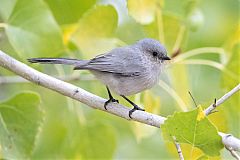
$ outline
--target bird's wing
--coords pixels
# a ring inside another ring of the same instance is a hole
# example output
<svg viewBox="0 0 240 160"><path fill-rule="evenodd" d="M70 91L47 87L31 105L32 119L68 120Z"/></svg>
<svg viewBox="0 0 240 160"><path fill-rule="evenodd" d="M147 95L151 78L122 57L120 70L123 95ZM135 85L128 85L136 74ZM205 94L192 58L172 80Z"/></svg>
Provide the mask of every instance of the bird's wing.
<svg viewBox="0 0 240 160"><path fill-rule="evenodd" d="M130 48L117 48L106 54L100 55L92 59L85 65L80 66L76 66L75 69L85 69L98 71L111 73L123 76L139 76L145 69L145 68L142 62L142 58L141 55L134 50Z"/></svg>

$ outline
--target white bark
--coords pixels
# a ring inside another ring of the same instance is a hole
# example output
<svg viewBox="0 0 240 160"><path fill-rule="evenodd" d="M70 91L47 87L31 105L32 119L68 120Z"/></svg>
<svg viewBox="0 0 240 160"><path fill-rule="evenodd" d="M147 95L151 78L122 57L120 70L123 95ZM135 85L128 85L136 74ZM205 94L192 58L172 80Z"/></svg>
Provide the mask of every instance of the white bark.
<svg viewBox="0 0 240 160"><path fill-rule="evenodd" d="M175 146L177 150L179 157L180 160L184 160L184 158L180 145L177 141L175 136L173 136L173 141L174 139Z"/></svg>

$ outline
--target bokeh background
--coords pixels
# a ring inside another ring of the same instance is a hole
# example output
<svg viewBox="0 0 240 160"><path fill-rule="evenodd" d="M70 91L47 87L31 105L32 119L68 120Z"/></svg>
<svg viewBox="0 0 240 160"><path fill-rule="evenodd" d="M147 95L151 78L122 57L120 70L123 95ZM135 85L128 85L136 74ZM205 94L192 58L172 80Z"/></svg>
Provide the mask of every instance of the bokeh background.
<svg viewBox="0 0 240 160"><path fill-rule="evenodd" d="M107 98L106 88L87 71L73 71L70 66L29 64L26 59L34 57L67 57L83 59L89 59L101 53L105 53L116 47L132 44L138 40L147 37L156 39L166 46L168 54L174 58L166 67L160 79L159 84L152 89L130 97L140 106L144 106L146 111L163 116L171 115L176 111L188 111L194 109L195 105L187 92L190 91L198 105L208 107L215 99L220 97L239 83L240 42L239 9L239 0L233 0L128 0L60 0L0 0L0 49L17 59L47 74L61 78L99 96ZM4 158L4 152L19 158L50 159L178 159L177 152L173 145L162 138L161 130L135 122L130 122L104 112L91 109L83 104L26 81L4 69L0 68L0 100L5 101L18 94L32 92L39 95L40 103L36 105L39 109L35 116L24 115L26 122L17 127L28 127L32 125L32 129L26 130L18 138L15 146L24 145L26 149L17 153L5 150L3 134L1 134L1 154ZM219 131L230 133L240 138L240 99L238 93L219 107L218 112L209 116L209 118ZM31 101L31 95L24 98L13 99L15 104L28 105ZM223 149L220 157L215 157L210 159L232 159L230 153ZM185 158L190 159L189 155L190 145L182 144ZM192 159L196 159L202 155L201 150L195 149ZM8 115L11 122L16 125L18 120ZM115 95L123 105L130 106L125 101ZM0 108L0 113L6 112ZM0 121L2 127L4 121Z"/></svg>

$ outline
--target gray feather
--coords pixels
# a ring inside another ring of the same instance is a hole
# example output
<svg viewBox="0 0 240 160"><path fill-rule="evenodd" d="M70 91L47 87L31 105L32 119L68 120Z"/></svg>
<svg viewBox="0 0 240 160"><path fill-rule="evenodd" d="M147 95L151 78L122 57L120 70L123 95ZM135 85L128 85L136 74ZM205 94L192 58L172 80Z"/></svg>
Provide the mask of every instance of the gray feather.
<svg viewBox="0 0 240 160"><path fill-rule="evenodd" d="M86 63L90 61L86 60L80 60L76 59L64 58L32 58L27 60L32 63L50 64L59 64L74 65L78 65L78 66L86 64Z"/></svg>
<svg viewBox="0 0 240 160"><path fill-rule="evenodd" d="M87 63L84 65L77 65L74 69L76 70L81 69L85 69L103 72L107 72L119 75L126 76L139 76L145 69L141 62L143 57L139 56L130 56L132 55L136 55L136 52L138 52L138 50L134 50L129 47L120 47L122 48L117 48L106 54L100 55L92 59Z"/></svg>

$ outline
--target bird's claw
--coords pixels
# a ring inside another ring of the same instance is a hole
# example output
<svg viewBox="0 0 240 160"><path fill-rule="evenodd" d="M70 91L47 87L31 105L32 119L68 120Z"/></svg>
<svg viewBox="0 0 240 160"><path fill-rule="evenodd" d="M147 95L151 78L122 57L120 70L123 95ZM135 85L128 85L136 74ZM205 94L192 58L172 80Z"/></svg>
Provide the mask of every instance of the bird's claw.
<svg viewBox="0 0 240 160"><path fill-rule="evenodd" d="M104 105L105 110L107 110L107 105L112 102L113 103L119 103L119 101L117 99L111 98L105 102Z"/></svg>
<svg viewBox="0 0 240 160"><path fill-rule="evenodd" d="M137 106L133 106L135 107L129 111L129 118L133 119L132 118L131 116L133 112L137 110L141 111L145 111L145 110Z"/></svg>

